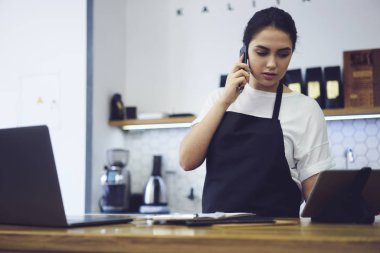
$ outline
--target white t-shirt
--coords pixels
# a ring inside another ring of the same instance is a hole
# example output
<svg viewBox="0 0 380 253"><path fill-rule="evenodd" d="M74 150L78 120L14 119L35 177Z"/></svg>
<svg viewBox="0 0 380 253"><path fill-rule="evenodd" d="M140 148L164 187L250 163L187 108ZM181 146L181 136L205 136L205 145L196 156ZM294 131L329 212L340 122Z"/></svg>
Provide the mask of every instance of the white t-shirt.
<svg viewBox="0 0 380 253"><path fill-rule="evenodd" d="M331 156L327 133L326 124L323 113L318 104L314 99L296 92L283 93L279 116L284 138L285 154L291 173L293 180L301 187L300 183L311 176L320 172L334 167L335 163ZM276 93L257 90L248 85L246 85L243 91L232 105L226 110L264 118L272 118ZM199 115L194 121L192 125L199 123L204 117L216 101L222 96L223 88L219 88L210 94L203 107Z"/></svg>

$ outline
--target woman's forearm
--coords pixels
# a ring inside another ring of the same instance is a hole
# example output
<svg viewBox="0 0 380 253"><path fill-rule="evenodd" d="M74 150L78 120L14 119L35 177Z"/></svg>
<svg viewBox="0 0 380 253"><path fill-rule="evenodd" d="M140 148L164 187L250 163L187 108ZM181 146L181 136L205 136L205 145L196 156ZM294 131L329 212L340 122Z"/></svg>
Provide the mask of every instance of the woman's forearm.
<svg viewBox="0 0 380 253"><path fill-rule="evenodd" d="M180 148L180 166L186 171L195 169L198 167L204 162L208 147L215 132L223 116L229 105L220 100L212 107L203 119L203 120L196 125L192 127L191 131L187 134L181 143Z"/></svg>
<svg viewBox="0 0 380 253"><path fill-rule="evenodd" d="M182 142L180 148L180 166L185 170L192 170L200 166L205 159L208 147L214 134L222 119L224 114L229 106L236 100L240 93L239 91L249 82L250 72L249 66L245 63L243 63L243 55L242 55L229 74L226 81L223 94L215 104L211 108L204 118L195 126L191 130L185 137Z"/></svg>
<svg viewBox="0 0 380 253"><path fill-rule="evenodd" d="M302 182L302 190L304 197L305 201L307 201L312 190L318 178L319 174L316 174L308 178Z"/></svg>

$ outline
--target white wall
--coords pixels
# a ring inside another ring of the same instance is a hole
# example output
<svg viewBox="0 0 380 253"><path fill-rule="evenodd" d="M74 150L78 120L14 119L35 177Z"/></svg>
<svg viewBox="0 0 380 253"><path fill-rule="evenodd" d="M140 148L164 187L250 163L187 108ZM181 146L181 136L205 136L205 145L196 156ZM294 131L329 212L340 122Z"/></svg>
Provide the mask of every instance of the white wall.
<svg viewBox="0 0 380 253"><path fill-rule="evenodd" d="M84 213L85 195L86 107L86 0L0 0L0 127L11 127L25 125L47 124L50 129L53 146L66 213Z"/></svg>
<svg viewBox="0 0 380 253"><path fill-rule="evenodd" d="M125 19L125 0L94 0L93 45L93 106L92 145L92 205L91 209L98 212L98 200L101 194L100 177L103 172L103 168L106 163L106 149L124 147L124 133L119 129L108 125L111 96L115 93L119 93L124 94L125 86L125 43L125 28L126 24Z"/></svg>
<svg viewBox="0 0 380 253"><path fill-rule="evenodd" d="M246 24L256 10L278 4L276 0L244 0L236 1L218 0L196 1L170 0L159 1L147 0L127 0L126 45L126 104L137 105L140 112L182 112L186 111L198 113L208 93L219 85L220 74L228 73L232 66L237 61L243 33ZM380 47L380 35L378 26L380 22L380 0L321 0L315 1L287 0L280 2L280 7L292 14L298 28L299 40L290 68L303 68L321 66L342 65L342 51L348 50ZM209 14L202 14L201 10L206 5L209 9ZM183 16L176 16L176 10L182 8ZM233 11L226 10L228 2L233 6Z"/></svg>

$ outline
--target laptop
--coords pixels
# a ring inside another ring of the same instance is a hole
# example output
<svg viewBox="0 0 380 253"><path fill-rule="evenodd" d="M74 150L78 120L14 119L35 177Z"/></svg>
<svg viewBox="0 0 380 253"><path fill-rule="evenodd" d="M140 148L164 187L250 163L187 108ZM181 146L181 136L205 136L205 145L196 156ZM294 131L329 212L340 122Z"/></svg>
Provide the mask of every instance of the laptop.
<svg viewBox="0 0 380 253"><path fill-rule="evenodd" d="M314 186L307 202L301 214L301 217L316 217L320 215L323 210L325 210L334 198L343 193L348 192L360 170L356 169L352 169L348 170L329 170L321 172ZM373 169L370 174L361 192L361 196L363 197L371 211L376 214L380 214L380 199L379 195L380 191L380 169Z"/></svg>
<svg viewBox="0 0 380 253"><path fill-rule="evenodd" d="M0 129L0 224L36 226L47 227L60 227L64 228L99 225L128 223L134 220L130 217L125 215L87 215L72 217L66 217L52 148L48 127L46 126L32 126L15 128Z"/></svg>

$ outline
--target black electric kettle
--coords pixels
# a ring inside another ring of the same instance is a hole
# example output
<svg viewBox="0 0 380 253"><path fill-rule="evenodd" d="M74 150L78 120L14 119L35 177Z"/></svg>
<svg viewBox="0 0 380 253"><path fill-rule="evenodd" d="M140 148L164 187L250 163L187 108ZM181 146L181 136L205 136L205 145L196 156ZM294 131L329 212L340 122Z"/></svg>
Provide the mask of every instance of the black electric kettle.
<svg viewBox="0 0 380 253"><path fill-rule="evenodd" d="M153 158L153 168L152 173L146 185L144 195L144 204L140 208L140 213L169 213L168 203L167 198L167 193L166 186L161 176L161 172L162 156L156 155Z"/></svg>

